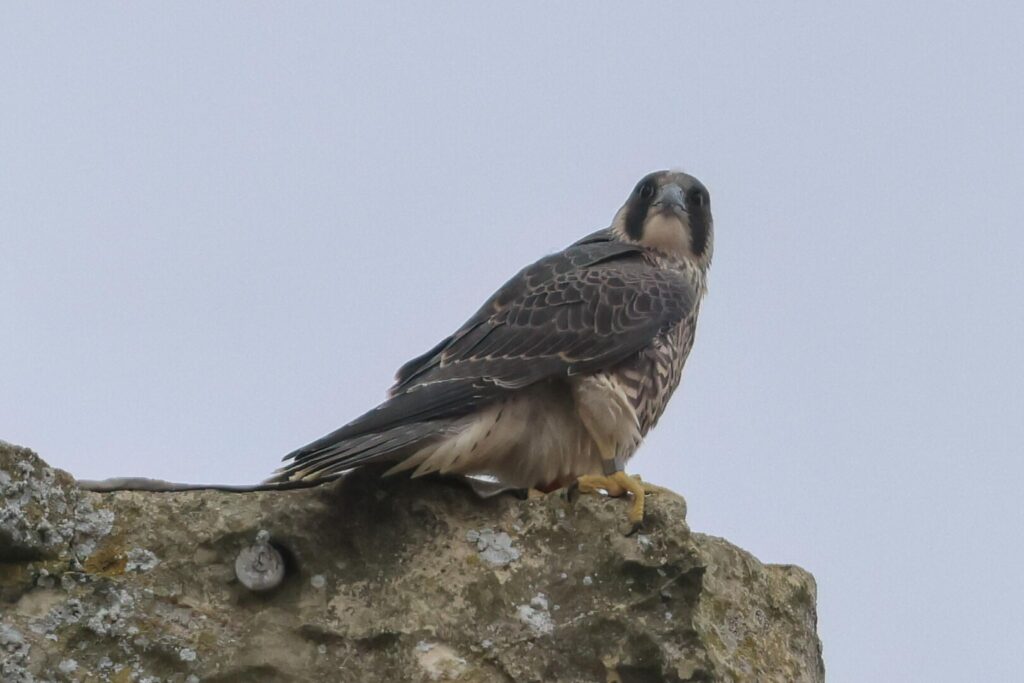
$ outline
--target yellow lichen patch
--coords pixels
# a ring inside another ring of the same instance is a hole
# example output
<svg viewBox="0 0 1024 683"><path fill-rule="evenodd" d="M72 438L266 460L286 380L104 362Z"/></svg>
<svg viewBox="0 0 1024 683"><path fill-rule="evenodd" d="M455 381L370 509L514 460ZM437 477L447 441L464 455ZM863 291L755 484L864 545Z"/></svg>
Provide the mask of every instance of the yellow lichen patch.
<svg viewBox="0 0 1024 683"><path fill-rule="evenodd" d="M217 647L218 643L217 636L213 633L209 631L202 631L197 638L197 642L199 645L208 649L213 649Z"/></svg>
<svg viewBox="0 0 1024 683"><path fill-rule="evenodd" d="M114 674L110 676L110 683L132 683L133 680L131 667L126 666L117 670Z"/></svg>
<svg viewBox="0 0 1024 683"><path fill-rule="evenodd" d="M0 587L7 586L16 586L31 580L31 573L27 564L0 562Z"/></svg>
<svg viewBox="0 0 1024 683"><path fill-rule="evenodd" d="M127 555L119 539L111 539L88 557L82 565L87 573L109 577L120 576L124 574L127 566Z"/></svg>

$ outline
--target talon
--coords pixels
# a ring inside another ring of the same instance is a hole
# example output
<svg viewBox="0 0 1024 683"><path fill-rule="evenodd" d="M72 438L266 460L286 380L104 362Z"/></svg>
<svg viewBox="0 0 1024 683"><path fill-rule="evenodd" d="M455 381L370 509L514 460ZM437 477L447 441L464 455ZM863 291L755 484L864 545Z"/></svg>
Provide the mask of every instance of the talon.
<svg viewBox="0 0 1024 683"><path fill-rule="evenodd" d="M663 487L643 481L639 475L633 475L633 477L642 487L646 494L659 494L669 490Z"/></svg>
<svg viewBox="0 0 1024 683"><path fill-rule="evenodd" d="M574 490L576 498L582 493L593 493L604 489L610 497L620 497L628 493L633 495L627 514L627 518L631 526L631 530L626 536L636 533L641 527L644 517L644 498L648 488L638 477L632 477L621 471L606 476L592 475L585 475L578 478L575 484L571 485L567 491L570 501L576 500L572 497Z"/></svg>
<svg viewBox="0 0 1024 683"><path fill-rule="evenodd" d="M569 505L574 505L578 500L581 493L578 480L572 483L563 489L563 496Z"/></svg>

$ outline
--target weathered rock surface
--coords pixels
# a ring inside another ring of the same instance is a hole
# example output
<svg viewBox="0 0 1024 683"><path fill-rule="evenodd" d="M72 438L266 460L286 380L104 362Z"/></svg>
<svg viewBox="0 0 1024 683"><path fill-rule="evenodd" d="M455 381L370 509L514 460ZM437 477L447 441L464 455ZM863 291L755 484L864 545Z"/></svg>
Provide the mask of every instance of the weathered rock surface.
<svg viewBox="0 0 1024 683"><path fill-rule="evenodd" d="M723 540L689 532L683 498L667 493L649 497L646 530L634 537L623 537L624 502L585 496L571 509L557 494L533 501L504 496L482 501L459 484L396 479L380 482L360 474L333 485L287 492L228 493L215 491L90 493L77 488L70 476L48 467L31 452L0 442L0 681L224 682L317 681L821 681L824 673L815 626L815 583L807 572L792 566L765 565ZM284 561L285 577L276 588L261 593L247 589L236 575L236 561L262 530Z"/></svg>

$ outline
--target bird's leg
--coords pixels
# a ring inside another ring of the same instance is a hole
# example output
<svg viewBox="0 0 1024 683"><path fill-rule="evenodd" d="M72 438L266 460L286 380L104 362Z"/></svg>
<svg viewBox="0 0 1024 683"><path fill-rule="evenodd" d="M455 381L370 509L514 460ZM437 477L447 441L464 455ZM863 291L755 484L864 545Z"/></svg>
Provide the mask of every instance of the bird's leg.
<svg viewBox="0 0 1024 683"><path fill-rule="evenodd" d="M615 456L614 447L602 440L595 439L602 456L604 475L582 475L568 489L568 499L572 502L576 500L579 494L597 493L604 491L609 497L621 497L631 493L633 499L627 512L627 518L630 524L630 530L626 535L632 535L640 529L644 518L645 494L659 492L660 488L641 481L640 477L627 475L621 468L621 463Z"/></svg>
<svg viewBox="0 0 1024 683"><path fill-rule="evenodd" d="M602 490L612 497L619 497L627 493L635 493L639 489L648 494L655 494L667 491L662 487L643 481L639 475L627 475L622 470L608 475L585 475L577 479L576 484L579 488L579 493L590 493ZM625 479L626 483L619 476Z"/></svg>
<svg viewBox="0 0 1024 683"><path fill-rule="evenodd" d="M597 493L603 490L609 497L621 497L628 493L632 495L632 501L626 516L632 527L627 535L631 535L640 529L644 518L645 502L645 494L662 492L662 488L642 481L639 476L631 476L620 470L607 475L586 475L579 477L573 487L579 494L590 493Z"/></svg>
<svg viewBox="0 0 1024 683"><path fill-rule="evenodd" d="M603 489L610 497L621 497L628 493L632 494L633 498L626 517L633 527L637 527L642 522L644 513L645 492L641 483L620 470L608 475L584 475L577 480L577 486L580 493L596 493Z"/></svg>

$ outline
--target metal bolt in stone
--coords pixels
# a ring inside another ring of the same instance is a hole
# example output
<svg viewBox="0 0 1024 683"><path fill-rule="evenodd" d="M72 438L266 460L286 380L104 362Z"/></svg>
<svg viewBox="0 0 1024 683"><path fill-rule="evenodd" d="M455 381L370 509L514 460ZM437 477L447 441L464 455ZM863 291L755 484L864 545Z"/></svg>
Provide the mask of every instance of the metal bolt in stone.
<svg viewBox="0 0 1024 683"><path fill-rule="evenodd" d="M257 592L267 591L279 586L284 577L285 571L284 561L279 551L269 543L270 533L261 529L257 534L255 543L243 549L236 558L235 565L235 573L240 582L250 590Z"/></svg>

